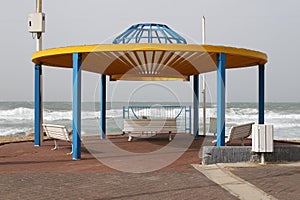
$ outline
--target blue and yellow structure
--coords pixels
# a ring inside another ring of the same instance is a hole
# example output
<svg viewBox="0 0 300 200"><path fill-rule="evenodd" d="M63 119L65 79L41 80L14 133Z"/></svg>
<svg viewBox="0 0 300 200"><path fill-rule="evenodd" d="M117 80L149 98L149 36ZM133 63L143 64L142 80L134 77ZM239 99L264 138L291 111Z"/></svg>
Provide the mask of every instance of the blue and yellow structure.
<svg viewBox="0 0 300 200"><path fill-rule="evenodd" d="M80 159L81 116L81 71L83 70L100 74L100 138L104 140L106 133L106 122L105 118L106 114L106 76L111 81L125 80L138 81L145 81L178 80L189 81L192 76L194 81L193 86L194 96L193 100L194 120L194 137L197 138L199 130L199 115L198 111L199 103L199 74L215 71L217 72L217 146L223 146L225 142L225 108L226 70L236 68L241 68L254 66L258 66L259 86L258 98L259 124L264 124L264 79L265 65L268 59L265 53L248 49L224 46L210 45L187 44L186 40L167 26L160 24L149 23L133 25L113 41L113 44L105 44L63 47L43 50L37 52L32 55L32 61L35 65L36 78L41 73L39 70L41 65L73 69L73 132L73 159ZM39 96L35 96L35 127L39 129L40 105ZM35 130L35 144L38 144L39 136L38 130ZM38 80L35 83L35 91L40 90L40 84Z"/></svg>

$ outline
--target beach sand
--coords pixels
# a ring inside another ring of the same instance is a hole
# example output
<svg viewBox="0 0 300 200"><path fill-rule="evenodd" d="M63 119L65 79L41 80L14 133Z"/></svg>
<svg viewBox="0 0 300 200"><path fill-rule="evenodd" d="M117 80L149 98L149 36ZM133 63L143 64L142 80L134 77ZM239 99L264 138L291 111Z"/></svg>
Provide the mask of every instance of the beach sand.
<svg viewBox="0 0 300 200"><path fill-rule="evenodd" d="M34 137L32 136L0 136L0 144L4 144L16 142L31 141L35 140L34 139Z"/></svg>
<svg viewBox="0 0 300 200"><path fill-rule="evenodd" d="M0 136L0 145L12 143L25 142L33 142L34 140L34 136L32 135L28 135L30 136ZM44 140L48 140L50 139L46 136L44 136Z"/></svg>

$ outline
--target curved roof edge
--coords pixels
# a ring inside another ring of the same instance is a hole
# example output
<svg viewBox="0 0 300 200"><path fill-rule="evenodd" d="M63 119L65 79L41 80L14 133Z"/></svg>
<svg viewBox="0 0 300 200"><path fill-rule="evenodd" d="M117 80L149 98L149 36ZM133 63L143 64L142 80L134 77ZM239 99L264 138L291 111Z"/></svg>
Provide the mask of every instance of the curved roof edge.
<svg viewBox="0 0 300 200"><path fill-rule="evenodd" d="M72 57L72 53L81 53L83 57L82 68L83 70L110 76L112 80L128 80L132 79L137 80L187 80L190 75L204 73L216 70L216 58L218 53L226 53L226 69L248 67L267 63L268 59L267 54L257 51L248 49L223 46L188 44L101 44L97 45L77 46L73 46L58 48L48 49L36 52L32 56L32 61L36 64L59 67L72 68L73 64Z"/></svg>
<svg viewBox="0 0 300 200"><path fill-rule="evenodd" d="M32 54L32 61L37 64L42 64L43 57L63 54L82 53L100 52L119 51L186 51L203 52L204 50L208 52L219 53L223 53L237 55L242 55L246 56L259 58L261 61L260 65L267 63L268 59L267 54L259 51L242 48L233 47L225 46L209 45L187 44L97 44L93 45L71 46L64 47L52 48L36 52ZM58 65L52 65L55 66L60 66Z"/></svg>

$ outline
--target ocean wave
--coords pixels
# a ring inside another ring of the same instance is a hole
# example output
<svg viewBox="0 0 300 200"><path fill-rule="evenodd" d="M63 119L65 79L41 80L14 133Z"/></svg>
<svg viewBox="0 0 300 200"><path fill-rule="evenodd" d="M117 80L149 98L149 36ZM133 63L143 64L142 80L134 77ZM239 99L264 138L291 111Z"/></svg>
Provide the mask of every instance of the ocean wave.
<svg viewBox="0 0 300 200"><path fill-rule="evenodd" d="M300 120L300 114L290 113L291 114L281 113L270 111L269 111L265 113L265 118L274 119L287 119L296 120Z"/></svg>
<svg viewBox="0 0 300 200"><path fill-rule="evenodd" d="M289 129L296 128L300 128L300 124L292 123L270 123L266 122L266 124L273 124L274 128L277 129Z"/></svg>
<svg viewBox="0 0 300 200"><path fill-rule="evenodd" d="M11 109L5 110L4 109L0 110L0 135L13 135L26 132L30 129L21 127L32 127L34 118L34 108L27 108L26 105L23 107L19 107ZM265 110L265 118L266 124L273 124L276 134L289 132L296 133L300 133L300 115L298 109L293 112L289 112L283 109L277 109L273 108L272 110ZM226 109L226 123L229 128L233 125L251 122L257 122L258 118L258 112L257 108L240 108L232 107ZM58 110L44 109L44 121L48 123L55 123L59 121L64 121L61 123L69 123L72 119L72 110ZM89 121L98 120L100 115L99 111L95 111L91 110L87 111L82 110L81 119ZM110 119L121 119L123 115L123 109L110 109L106 111L106 117ZM138 115L158 116L158 112L164 112L164 110L160 108L153 108L149 111L143 110L136 111ZM206 109L207 117L216 117L217 113L217 109L214 107ZM170 116L176 116L180 111L180 109L175 109L169 112ZM202 113L203 109L199 107L199 121L201 127L202 119ZM120 124L122 124L123 120L120 120ZM113 127L108 127L108 129L113 129ZM209 119L207 119L207 123L209 123ZM8 128L9 125L12 128ZM164 114L163 116L168 116Z"/></svg>
<svg viewBox="0 0 300 200"><path fill-rule="evenodd" d="M22 107L18 107L20 108L16 108L9 110L0 110L0 120L3 122L7 121L26 120L32 121L34 118L34 109ZM48 110L44 109L43 114L44 120L48 121L63 120L72 120L72 111L56 111ZM99 118L99 111L82 111L81 115L82 119L95 119ZM122 110L110 110L108 111L107 112L107 117L116 117L117 115L122 116Z"/></svg>
<svg viewBox="0 0 300 200"><path fill-rule="evenodd" d="M9 110L0 110L0 120L34 120L34 109L22 107L18 107L20 108L16 108ZM257 119L258 113L257 109L251 108L230 108L226 110L226 119L232 119L230 120L241 119L246 119L253 120ZM61 111L49 110L45 109L43 113L44 113L44 119L48 121L61 120L72 120L72 111ZM300 120L300 114L294 113L286 114L286 113L270 111L265 111L265 118L270 120L274 119L275 120ZM180 113L180 109L175 109L171 111L166 111L163 109L155 109L157 108L148 110L143 109L136 111L136 114L139 115L157 116L160 112L169 112L166 114L160 114L162 116L166 115L175 116ZM106 118L123 117L123 109L112 109L106 111ZM99 111L82 111L82 119L95 119L99 118ZM206 108L207 117L215 117L217 113L216 108ZM199 113L203 112L203 108L199 108Z"/></svg>
<svg viewBox="0 0 300 200"><path fill-rule="evenodd" d="M32 130L32 128L15 128L9 127L11 128L0 128L0 136L11 136L15 135L24 134L28 131Z"/></svg>
<svg viewBox="0 0 300 200"><path fill-rule="evenodd" d="M226 114L229 115L256 115L258 114L258 110L255 108L230 108L226 109Z"/></svg>
<svg viewBox="0 0 300 200"><path fill-rule="evenodd" d="M29 108L19 107L20 108L16 108L9 110L0 110L0 120L18 120L29 119L29 120L33 118L34 110Z"/></svg>
<svg viewBox="0 0 300 200"><path fill-rule="evenodd" d="M112 110L107 110L106 113L106 117L108 118L123 117L123 110L121 109L110 109ZM97 113L99 117L99 112L97 112Z"/></svg>
<svg viewBox="0 0 300 200"><path fill-rule="evenodd" d="M72 111L54 111L52 112L44 112L44 119L48 121L65 120L72 120ZM97 119L99 116L99 112L83 111L81 113L81 118L82 120L91 119Z"/></svg>

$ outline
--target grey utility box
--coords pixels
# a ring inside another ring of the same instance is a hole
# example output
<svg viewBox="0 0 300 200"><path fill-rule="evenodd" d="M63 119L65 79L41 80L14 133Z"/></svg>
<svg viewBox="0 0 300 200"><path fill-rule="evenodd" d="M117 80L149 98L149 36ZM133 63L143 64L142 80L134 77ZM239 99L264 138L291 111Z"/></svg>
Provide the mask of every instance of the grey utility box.
<svg viewBox="0 0 300 200"><path fill-rule="evenodd" d="M252 151L257 152L273 152L273 125L268 125L260 124L256 125L256 124L252 126L252 133L253 131L252 138Z"/></svg>
<svg viewBox="0 0 300 200"><path fill-rule="evenodd" d="M31 33L38 33L45 32L45 13L30 13L28 17L28 31Z"/></svg>

